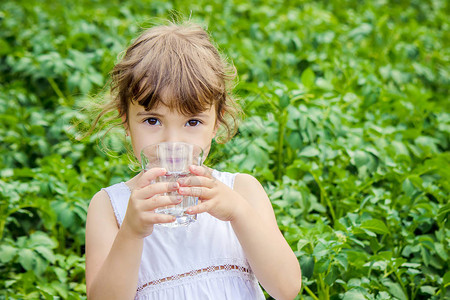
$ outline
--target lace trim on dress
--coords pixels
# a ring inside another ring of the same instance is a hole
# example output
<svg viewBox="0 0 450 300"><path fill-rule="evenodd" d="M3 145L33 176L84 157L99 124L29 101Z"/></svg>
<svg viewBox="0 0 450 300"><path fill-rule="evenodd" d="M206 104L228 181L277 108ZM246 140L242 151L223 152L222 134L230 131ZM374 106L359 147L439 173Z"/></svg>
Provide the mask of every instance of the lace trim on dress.
<svg viewBox="0 0 450 300"><path fill-rule="evenodd" d="M213 273L219 276L219 273L226 274L231 274L228 272L234 272L237 276L242 278L246 280L253 280L254 276L251 270L248 268L236 265L224 264L226 265L212 266L208 266L210 267L195 270L185 273L167 277L148 282L142 285L137 288L137 295L145 290L157 288L157 289L162 288L162 285L177 285L182 284L185 280L197 279L199 276Z"/></svg>

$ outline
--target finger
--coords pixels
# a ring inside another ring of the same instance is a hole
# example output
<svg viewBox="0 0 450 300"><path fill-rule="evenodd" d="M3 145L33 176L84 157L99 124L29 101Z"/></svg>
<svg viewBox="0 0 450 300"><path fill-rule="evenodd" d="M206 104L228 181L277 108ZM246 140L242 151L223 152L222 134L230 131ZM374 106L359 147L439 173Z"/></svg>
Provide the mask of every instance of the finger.
<svg viewBox="0 0 450 300"><path fill-rule="evenodd" d="M154 213L155 212L148 212L146 216L144 217L148 220L145 221L148 223L154 224L161 223L171 223L175 221L176 219L176 217L171 215Z"/></svg>
<svg viewBox="0 0 450 300"><path fill-rule="evenodd" d="M214 181L209 178L201 176L188 176L190 177L181 178L177 180L180 186L188 187L189 186L203 186L209 188L213 188L214 186Z"/></svg>
<svg viewBox="0 0 450 300"><path fill-rule="evenodd" d="M178 193L184 196L188 196L197 197L202 200L210 199L212 197L212 193L211 189L203 187L193 186L195 187L181 187L178 189Z"/></svg>
<svg viewBox="0 0 450 300"><path fill-rule="evenodd" d="M209 201L205 201L195 206L190 207L187 209L186 209L185 213L190 214L198 214L203 213L209 211L210 207L210 203Z"/></svg>
<svg viewBox="0 0 450 300"><path fill-rule="evenodd" d="M190 172L195 175L202 176L212 179L214 179L214 177L212 175L212 169L210 169L204 166L200 166L192 165L189 168Z"/></svg>
<svg viewBox="0 0 450 300"><path fill-rule="evenodd" d="M183 199L183 197L179 195L169 196L157 195L147 200L146 199L142 207L143 210L148 211L153 211L158 208L163 207L169 206L170 207L181 203Z"/></svg>
<svg viewBox="0 0 450 300"><path fill-rule="evenodd" d="M149 170L143 172L141 177L139 179L136 184L136 188L142 188L152 183L152 181L156 179L156 178L165 174L166 174L167 171L163 168L153 168Z"/></svg>
<svg viewBox="0 0 450 300"><path fill-rule="evenodd" d="M178 187L179 189L179 184L176 182L160 182L156 183L150 184L140 189L134 191L134 196L139 199L145 200L150 198L158 194L162 194L177 191Z"/></svg>

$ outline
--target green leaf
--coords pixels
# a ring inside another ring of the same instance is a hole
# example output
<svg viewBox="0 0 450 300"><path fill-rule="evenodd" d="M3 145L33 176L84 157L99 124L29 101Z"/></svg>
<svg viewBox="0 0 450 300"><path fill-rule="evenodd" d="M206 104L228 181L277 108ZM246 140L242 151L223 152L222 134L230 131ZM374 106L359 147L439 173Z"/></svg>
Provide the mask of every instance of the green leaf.
<svg viewBox="0 0 450 300"><path fill-rule="evenodd" d="M405 294L400 285L400 284L389 281L386 281L385 280L384 285L388 287L389 292L395 297L401 300L407 300L408 298Z"/></svg>
<svg viewBox="0 0 450 300"><path fill-rule="evenodd" d="M0 245L0 262L5 263L9 262L17 255L18 251L18 249L12 246L8 245L4 244L6 245Z"/></svg>
<svg viewBox="0 0 450 300"><path fill-rule="evenodd" d="M19 262L25 270L30 271L28 270L33 270L36 264L36 256L34 252L32 250L28 249L22 249L19 253Z"/></svg>
<svg viewBox="0 0 450 300"><path fill-rule="evenodd" d="M438 243L434 243L435 250L438 255L445 261L449 260L448 259L448 255L447 253L448 249L446 250L443 245L444 244Z"/></svg>
<svg viewBox="0 0 450 300"><path fill-rule="evenodd" d="M427 294L431 295L435 295L437 288L438 287L435 287L427 285L425 286L421 286L420 289L421 292Z"/></svg>
<svg viewBox="0 0 450 300"><path fill-rule="evenodd" d="M356 167L360 168L361 167L369 163L370 159L369 154L363 151L358 150L354 152L354 156L353 157Z"/></svg>
<svg viewBox="0 0 450 300"><path fill-rule="evenodd" d="M324 280L327 285L332 286L336 280L339 276L339 270L336 265L331 265L330 271L329 271Z"/></svg>
<svg viewBox="0 0 450 300"><path fill-rule="evenodd" d="M344 294L342 299L345 300L364 300L368 299L360 290L356 289L351 289Z"/></svg>
<svg viewBox="0 0 450 300"><path fill-rule="evenodd" d="M302 277L303 276L309 279L310 278L313 276L314 268L315 264L313 255L307 256L308 255L304 255L300 257L299 261L302 273Z"/></svg>
<svg viewBox="0 0 450 300"><path fill-rule="evenodd" d="M27 247L34 248L40 246L44 246L44 247L52 249L56 247L57 245L47 234L41 231L37 231L31 235L27 245L29 246Z"/></svg>
<svg viewBox="0 0 450 300"><path fill-rule="evenodd" d="M326 273L331 262L330 259L326 258L324 259L322 259L316 262L315 267L316 272L319 273Z"/></svg>
<svg viewBox="0 0 450 300"><path fill-rule="evenodd" d="M410 197L414 194L415 190L414 186L408 178L403 181L402 188L405 193L408 197Z"/></svg>
<svg viewBox="0 0 450 300"><path fill-rule="evenodd" d="M312 69L310 68L306 68L308 69L304 70L301 76L301 81L304 86L308 88L312 88L314 84L315 80L315 75Z"/></svg>
<svg viewBox="0 0 450 300"><path fill-rule="evenodd" d="M368 23L362 23L362 24L355 28L351 31L348 34L349 37L355 39L355 40L359 40L368 35L373 29L373 25Z"/></svg>
<svg viewBox="0 0 450 300"><path fill-rule="evenodd" d="M280 97L279 102L280 108L284 109L289 106L290 102L290 99L289 95L285 94L284 94Z"/></svg>
<svg viewBox="0 0 450 300"><path fill-rule="evenodd" d="M395 150L395 154L398 156L399 155L407 157L409 157L409 152L404 143L397 141L393 140L395 141L392 141L392 146L393 146Z"/></svg>
<svg viewBox="0 0 450 300"><path fill-rule="evenodd" d="M380 220L375 219L372 219L362 222L360 227L362 228L378 234L388 234L389 232L388 228L386 227L385 223Z"/></svg>
<svg viewBox="0 0 450 300"><path fill-rule="evenodd" d="M319 153L318 149L312 146L308 146L304 148L303 148L301 152L300 151L299 156L308 157L314 157L319 155Z"/></svg>
<svg viewBox="0 0 450 300"><path fill-rule="evenodd" d="M135 175L128 167L120 126L110 131L103 124L113 113L100 121L99 132L81 141L73 139L79 131L70 124L82 121L81 132L86 132L96 113L88 103L101 105L112 96L107 90L112 83L108 78L114 63L123 57L125 47L154 22L141 22L149 14L156 19L165 19L174 10L182 12L194 11L193 21L200 20L239 72L236 94L247 116L235 138L226 145L215 144L211 149L219 154L210 163L211 167L230 172L247 172L257 177L272 199L276 218L281 230L301 262L306 285L317 298L390 300L399 299L383 284L386 279L399 285L390 287L401 298L406 294L411 298L444 298L450 283L448 242L449 232L450 157L449 148L450 117L448 95L450 76L447 45L448 17L446 0L415 1L411 6L404 1L326 1L285 1L280 6L264 0L253 3L246 1L122 1L120 7L101 0L69 6L63 1L23 1L5 0L0 4L0 165L0 275L4 280L0 297L23 299L85 299L83 244L87 203L100 188L129 179ZM102 143L120 156L106 155ZM290 189L301 192L301 201L298 193L285 193ZM145 58L138 67L145 67ZM94 15L95 22L86 21Z"/></svg>
<svg viewBox="0 0 450 300"><path fill-rule="evenodd" d="M436 218L438 222L442 223L445 219L449 219L448 217L450 213L450 203L447 203L447 204L439 208Z"/></svg>
<svg viewBox="0 0 450 300"><path fill-rule="evenodd" d="M53 270L57 277L59 281L65 283L67 280L67 271L61 268L55 267Z"/></svg>
<svg viewBox="0 0 450 300"><path fill-rule="evenodd" d="M63 284L60 282L53 281L51 285L55 291L59 292L58 293L62 298L63 299L67 299L68 297L68 291L64 284Z"/></svg>
<svg viewBox="0 0 450 300"><path fill-rule="evenodd" d="M339 265L343 267L345 271L348 269L349 262L348 259L346 252L345 254L341 252L335 258Z"/></svg>
<svg viewBox="0 0 450 300"><path fill-rule="evenodd" d="M297 250L299 251L303 249L303 247L304 247L309 244L310 244L310 241L305 239L300 239L297 244Z"/></svg>
<svg viewBox="0 0 450 300"><path fill-rule="evenodd" d="M404 263L403 262L402 267L413 268L420 268L421 266L420 264L416 263Z"/></svg>
<svg viewBox="0 0 450 300"><path fill-rule="evenodd" d="M450 271L448 271L444 274L443 279L443 284L444 286L450 283Z"/></svg>
<svg viewBox="0 0 450 300"><path fill-rule="evenodd" d="M54 262L56 258L52 250L49 249L43 246L39 246L33 249L42 256L46 260L51 263L55 263Z"/></svg>
<svg viewBox="0 0 450 300"><path fill-rule="evenodd" d="M430 262L430 254L428 249L422 244L420 244L420 252L423 262L426 266L429 266Z"/></svg>
<svg viewBox="0 0 450 300"><path fill-rule="evenodd" d="M292 204L288 201L283 199L281 200L276 200L272 201L272 203L282 208L286 208L290 206Z"/></svg>

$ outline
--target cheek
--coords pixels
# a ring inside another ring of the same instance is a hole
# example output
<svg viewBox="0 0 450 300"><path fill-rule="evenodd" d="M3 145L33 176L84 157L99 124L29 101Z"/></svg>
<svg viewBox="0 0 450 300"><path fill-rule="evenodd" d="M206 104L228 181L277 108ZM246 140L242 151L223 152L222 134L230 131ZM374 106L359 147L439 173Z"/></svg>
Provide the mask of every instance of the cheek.
<svg viewBox="0 0 450 300"><path fill-rule="evenodd" d="M206 135L205 133L205 137L203 141L202 148L204 151L204 157L205 159L208 155L211 149L211 146L216 133L216 131L209 131Z"/></svg>
<svg viewBox="0 0 450 300"><path fill-rule="evenodd" d="M204 134L203 132L202 145L203 149L209 149L214 138L216 134L216 132L215 128L208 128L208 130L205 130Z"/></svg>
<svg viewBox="0 0 450 300"><path fill-rule="evenodd" d="M142 145L137 144L132 138L131 142L133 150L133 152L136 158L140 161L140 152L142 149L143 148Z"/></svg>
<svg viewBox="0 0 450 300"><path fill-rule="evenodd" d="M204 154L203 152L204 156L207 156L209 154L211 147L211 143L207 143L207 144L201 146L203 146L202 148L204 152Z"/></svg>
<svg viewBox="0 0 450 300"><path fill-rule="evenodd" d="M135 157L140 161L140 153L143 148L147 145L144 138L139 132L133 131L131 131L130 135L131 139L131 143Z"/></svg>

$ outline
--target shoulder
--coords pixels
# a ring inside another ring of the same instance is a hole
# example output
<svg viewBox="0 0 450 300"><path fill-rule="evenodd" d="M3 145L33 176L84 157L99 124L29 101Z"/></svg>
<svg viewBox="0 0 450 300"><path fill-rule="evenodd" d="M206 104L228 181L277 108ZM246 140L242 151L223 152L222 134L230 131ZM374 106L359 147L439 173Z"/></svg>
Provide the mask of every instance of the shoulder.
<svg viewBox="0 0 450 300"><path fill-rule="evenodd" d="M232 173L224 171L219 171L214 169L208 168L210 171L212 176L227 185L231 188L239 193L248 190L254 191L254 189L261 190L259 191L264 191L261 185L257 179L251 175L243 173Z"/></svg>
<svg viewBox="0 0 450 300"><path fill-rule="evenodd" d="M255 177L251 175L242 173L237 173L234 182L234 190L249 201L253 205L261 205L261 202L264 202L265 204L270 203L270 201L263 187L259 181Z"/></svg>
<svg viewBox="0 0 450 300"><path fill-rule="evenodd" d="M273 223L276 224L275 218L271 202L263 187L259 181L253 176L248 174L238 173L236 176L234 186L234 190L249 202L250 205L263 217Z"/></svg>
<svg viewBox="0 0 450 300"><path fill-rule="evenodd" d="M234 185L234 189L239 192L239 191L254 190L264 190L262 186L258 180L253 176L249 174L241 173L237 173L235 178Z"/></svg>
<svg viewBox="0 0 450 300"><path fill-rule="evenodd" d="M223 171L219 171L214 169L210 169L213 177L219 180L225 184L245 198L249 198L253 199L258 198L262 198L268 200L267 195L263 187L257 179L253 176L249 174L243 173L232 173Z"/></svg>
<svg viewBox="0 0 450 300"><path fill-rule="evenodd" d="M110 201L109 195L108 194L105 189L102 189L96 193L92 198L90 202L89 207L95 207L95 206L108 204Z"/></svg>
<svg viewBox="0 0 450 300"><path fill-rule="evenodd" d="M112 223L112 222L116 223L114 215L114 211L108 194L105 189L102 189L96 193L92 198L88 207L87 222L92 221L89 223L96 223L98 219L104 220Z"/></svg>

